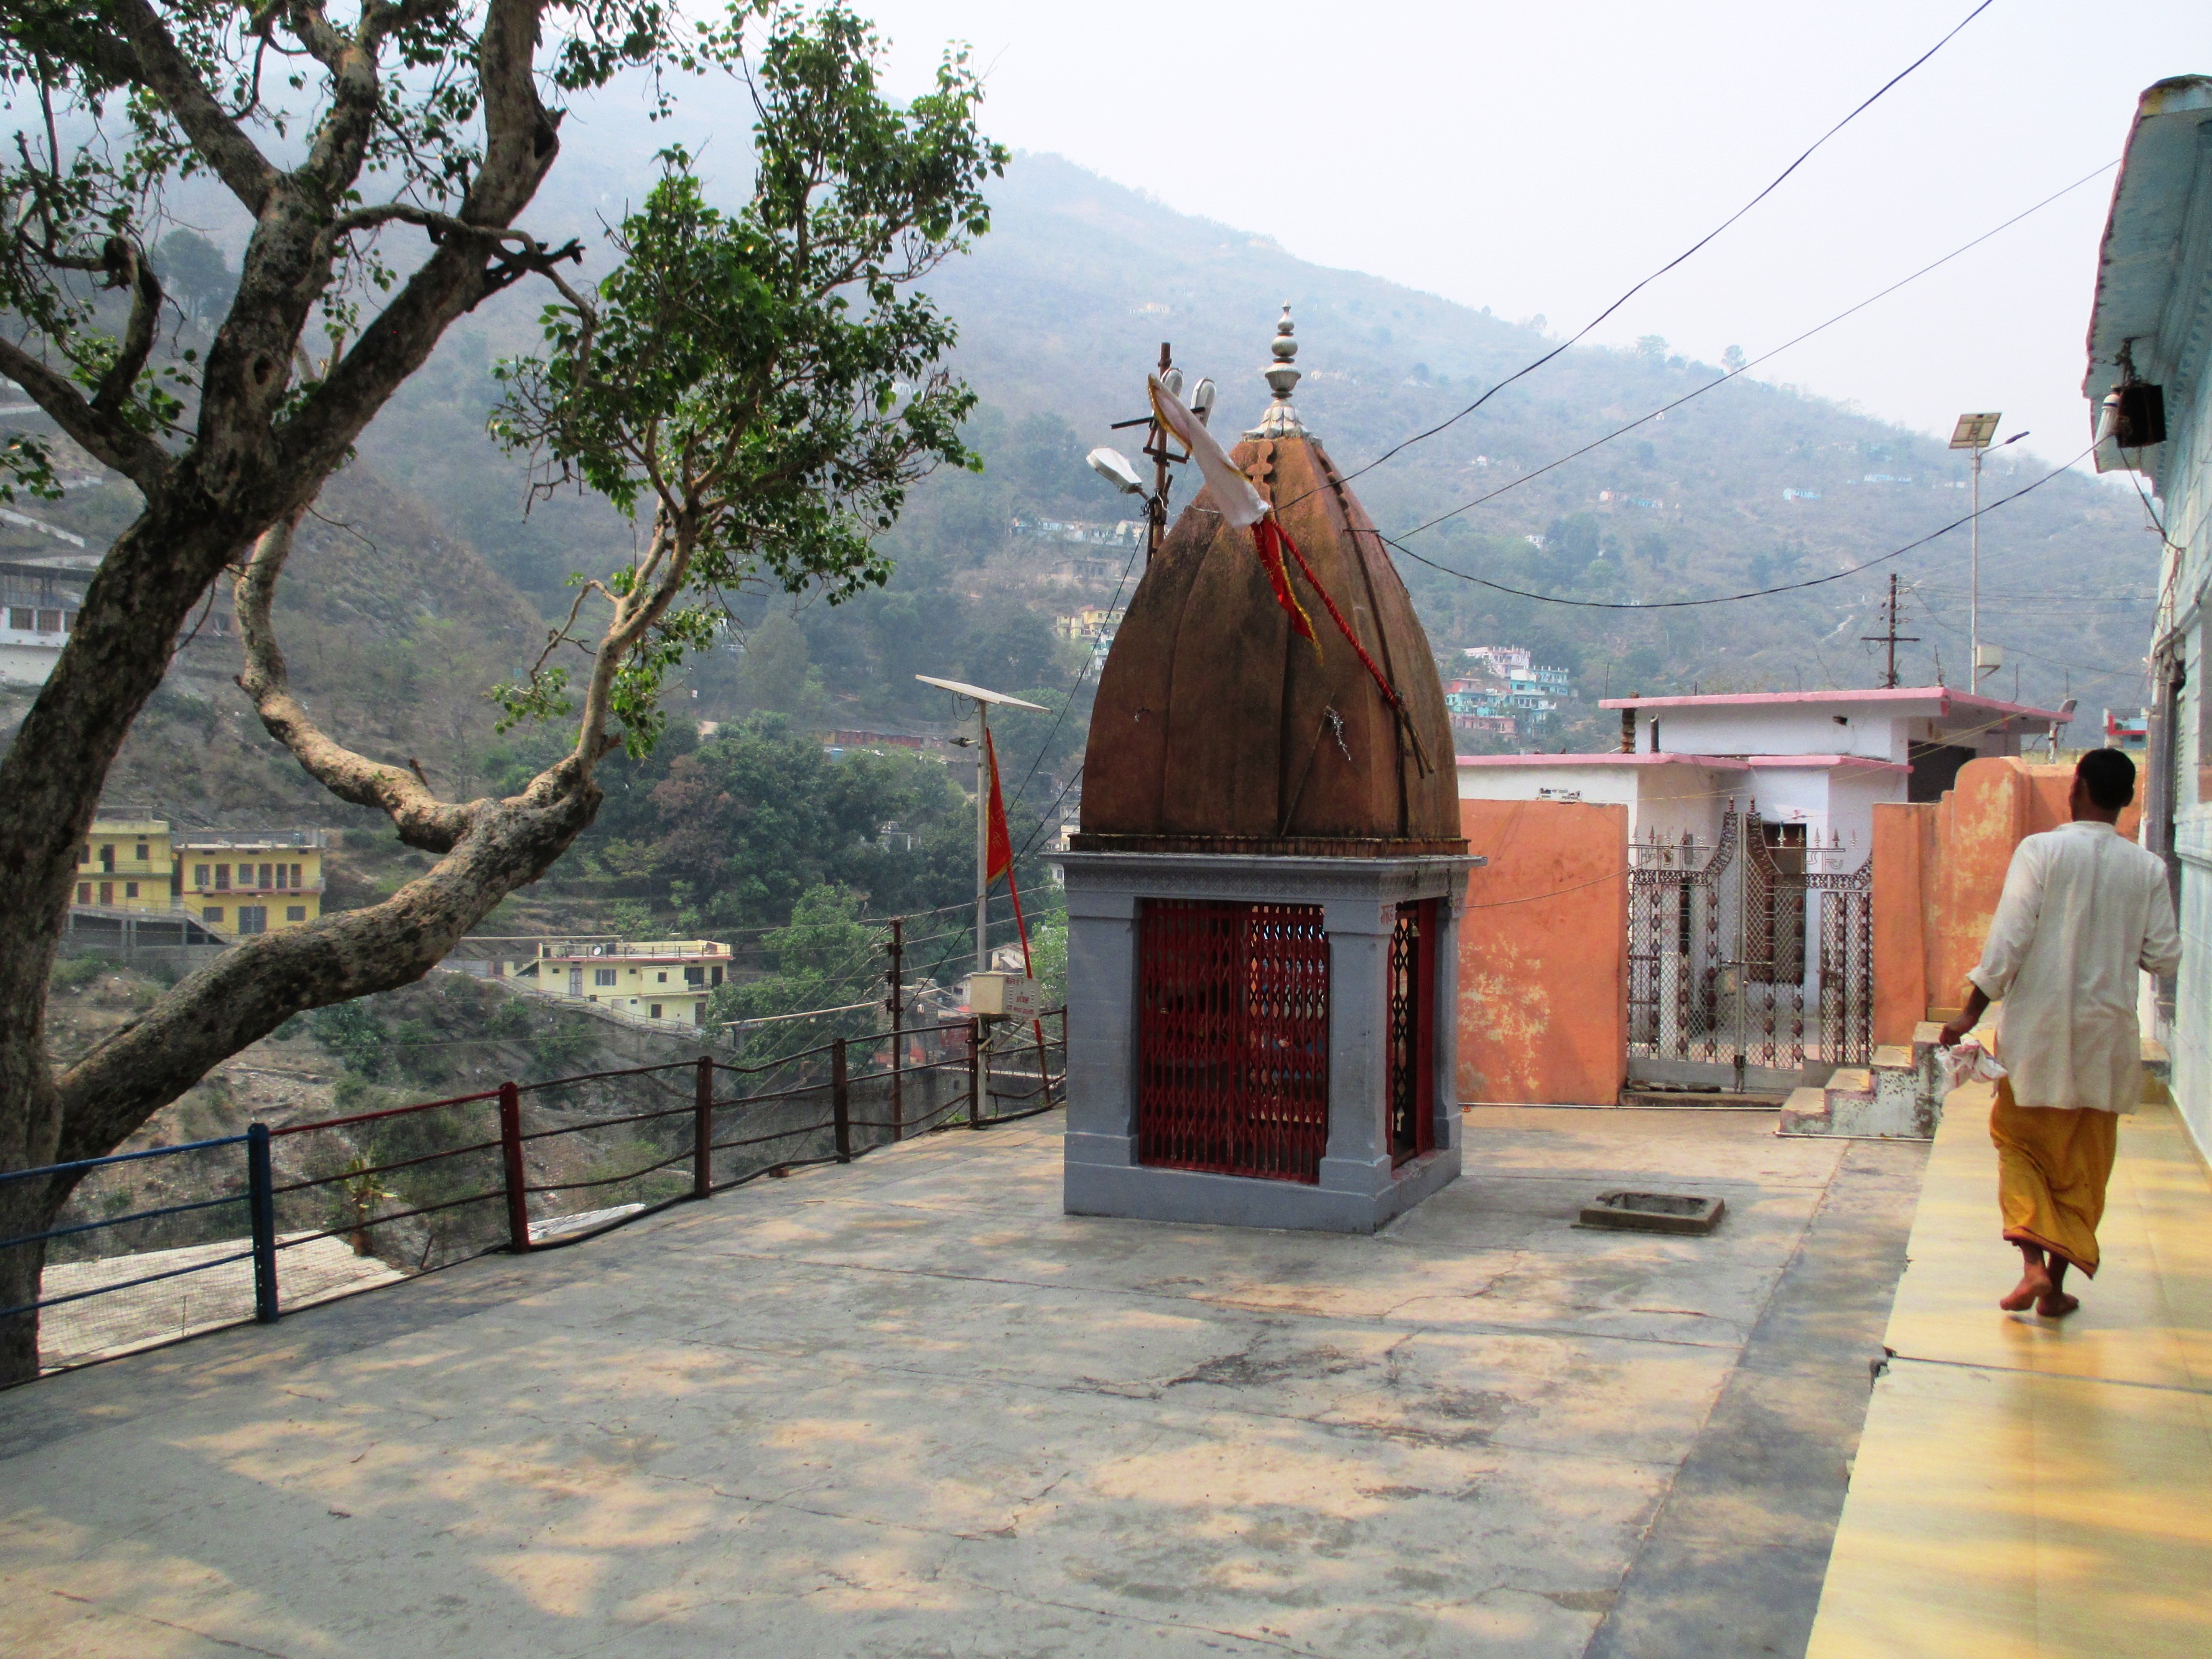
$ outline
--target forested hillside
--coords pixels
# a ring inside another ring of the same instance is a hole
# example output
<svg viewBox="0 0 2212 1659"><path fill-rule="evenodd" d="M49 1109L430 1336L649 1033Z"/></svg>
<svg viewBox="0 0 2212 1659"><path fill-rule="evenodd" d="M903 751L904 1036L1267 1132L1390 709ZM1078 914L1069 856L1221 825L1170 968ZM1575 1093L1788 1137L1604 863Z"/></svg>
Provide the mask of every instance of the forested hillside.
<svg viewBox="0 0 2212 1659"><path fill-rule="evenodd" d="M885 541L896 562L888 586L835 607L800 595L734 593L729 647L698 661L676 690L676 734L664 755L613 769L610 806L568 866L509 908L509 920L576 926L617 904L625 923L720 929L775 924L811 884L868 890L873 912L946 903L967 880L960 798L929 762L832 765L806 735L835 727L927 729L952 709L911 677L935 672L1028 694L1056 712L1009 722L1001 754L1035 823L1080 761L1089 653L1056 632L1055 619L1122 592L1127 546L1071 571L1063 545L1011 534L1015 520L1122 519L1130 506L1084 466L1084 453L1143 408L1143 376L1164 338L1188 372L1220 382L1219 428L1241 428L1265 403L1259 371L1280 304L1291 303L1301 346L1300 411L1347 472L1449 416L1557 339L1541 319L1510 322L1362 275L1293 260L1262 234L1270 214L1310 209L1255 196L1250 228L1190 219L1050 156L1024 156L996 190L993 232L933 284L963 332L956 363L983 398L970 431L986 468L926 480ZM1966 465L1939 444L1755 376L1732 381L1562 467L1554 459L1722 376L1650 339L1632 351L1573 349L1443 432L1358 477L1355 486L1382 528L1454 572L1563 599L1655 601L1723 595L1831 574L1926 535L1966 512ZM464 321L366 437L355 468L330 488L286 598L285 631L302 684L345 736L464 792L501 787L555 738L551 732L495 733L483 687L525 665L579 568L604 572L627 557L633 529L602 502L567 494L527 504L523 474L484 434L496 360L532 348L542 295L517 291ZM1574 671L1577 698L1540 742L1548 748L1604 742L1607 693L1869 684L1880 666L1862 641L1890 570L1909 581L1907 679L1965 681L1966 536L1962 529L1894 562L1831 584L1723 607L1643 611L1577 608L1514 597L1401 557L1437 647L1517 642ZM2008 665L1986 689L2053 702L2071 689L2090 709L2137 704L2154 551L2140 502L2124 488L2068 472L1985 520L1983 627ZM308 815L349 823L258 731L228 688L182 684L152 708L118 772L112 796L230 818ZM555 170L544 204L546 226L592 233L646 177L644 157L601 153ZM2087 441L2054 432L1991 459L1985 500L2036 480ZM121 520L120 485L89 484L42 515L99 540ZM895 818L918 839L886 852L876 827Z"/></svg>
<svg viewBox="0 0 2212 1659"><path fill-rule="evenodd" d="M1369 276L1293 260L1262 234L1183 216L1053 157L1022 156L997 190L994 232L934 285L963 329L957 363L986 399L975 431L988 471L931 480L889 540L901 562L889 593L799 617L828 701L878 715L901 706L921 660L1014 688L1033 685L1045 653L1019 614L1043 615L1067 596L1039 587L1041 555L1006 538L1016 516L1114 520L1127 507L1080 460L1116 419L1142 411L1142 375L1164 338L1188 372L1221 383L1223 423L1241 427L1265 402L1259 374L1278 306L1291 302L1302 346L1301 412L1347 471L1451 415L1557 338L1540 319L1512 323ZM1685 361L1655 337L1630 351L1574 349L1449 428L1358 478L1356 487L1386 532L1405 532L1484 496L1491 499L1409 539L1408 546L1452 569L1559 598L1651 600L1711 597L1824 576L1923 537L1966 514L1966 465L1942 445L1760 377L1788 374L1786 356L1554 471L1555 459L1722 377L1723 367ZM1586 702L1610 690L1863 684L1877 665L1862 642L1892 568L1911 584L1904 672L1918 680L1966 678L1967 537L1962 529L1861 577L1723 609L1638 616L1520 600L1401 558L1437 646L1520 641L1574 670ZM2054 702L2070 688L2090 704L2136 702L2154 558L2141 505L2124 486L2068 472L1984 522L1984 634L2006 649L1990 690ZM457 329L440 362L371 435L368 459L415 480L516 584L549 601L579 554L623 545L628 532L595 504L557 499L520 518L519 486L476 432L494 357L528 345L528 319L514 307ZM1985 499L2033 482L2087 443L2083 433L2039 433L1990 460ZM1845 326L1881 328L1879 307Z"/></svg>

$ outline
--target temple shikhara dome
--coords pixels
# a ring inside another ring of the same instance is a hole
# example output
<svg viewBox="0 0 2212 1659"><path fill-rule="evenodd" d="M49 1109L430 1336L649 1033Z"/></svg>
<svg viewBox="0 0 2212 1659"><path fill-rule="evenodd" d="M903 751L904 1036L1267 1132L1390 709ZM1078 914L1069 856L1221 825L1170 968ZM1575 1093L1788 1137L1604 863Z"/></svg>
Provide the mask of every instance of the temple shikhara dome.
<svg viewBox="0 0 2212 1659"><path fill-rule="evenodd" d="M1091 724L1080 829L1061 857L1068 921L1068 1119L1063 1141L1063 1206L1071 1214L1370 1233L1457 1178L1462 1151L1455 1080L1457 933L1468 872L1447 710L1427 640L1380 538L1335 466L1291 405L1296 345L1286 306L1264 375L1273 399L1231 452L1180 398L1181 378L1164 346L1146 452L1163 468L1182 448L1205 483L1155 550L1108 657ZM1092 462L1128 489L1137 476L1125 459Z"/></svg>
<svg viewBox="0 0 2212 1659"><path fill-rule="evenodd" d="M1376 857L1463 853L1449 716L1426 636L1379 534L1319 441L1306 431L1291 402L1296 347L1285 307L1267 377L1275 396L1262 418L1231 451L1403 708L1396 710L1293 559L1285 572L1291 590L1310 617L1316 639L1303 638L1273 591L1249 527L1229 521L1208 488L1186 506L1147 568L1121 626L1100 681L1086 755L1079 851L1239 853Z"/></svg>

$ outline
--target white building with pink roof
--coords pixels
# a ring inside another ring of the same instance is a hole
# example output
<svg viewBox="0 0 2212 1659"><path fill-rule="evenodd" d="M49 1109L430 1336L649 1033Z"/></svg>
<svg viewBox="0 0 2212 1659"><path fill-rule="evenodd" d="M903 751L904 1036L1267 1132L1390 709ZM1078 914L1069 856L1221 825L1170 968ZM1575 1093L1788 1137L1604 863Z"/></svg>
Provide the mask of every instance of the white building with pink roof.
<svg viewBox="0 0 2212 1659"><path fill-rule="evenodd" d="M1626 805L1632 842L1715 840L1728 805L1753 810L1795 844L1826 845L1863 858L1871 845L1873 805L1880 802L1933 801L1949 787L1962 763L1978 757L2021 755L2025 745L2042 744L2072 716L2071 706L2052 711L1936 687L1609 698L1601 706L1620 711L1620 745L1608 752L1458 757L1459 792L1463 799L1579 801Z"/></svg>

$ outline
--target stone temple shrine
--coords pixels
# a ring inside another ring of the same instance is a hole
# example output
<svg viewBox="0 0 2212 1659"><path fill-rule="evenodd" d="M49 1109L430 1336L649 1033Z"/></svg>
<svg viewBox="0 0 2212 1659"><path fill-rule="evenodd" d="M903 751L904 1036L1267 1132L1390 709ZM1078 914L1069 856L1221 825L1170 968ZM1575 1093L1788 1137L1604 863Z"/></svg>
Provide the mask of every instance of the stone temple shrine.
<svg viewBox="0 0 2212 1659"><path fill-rule="evenodd" d="M1467 872L1448 714L1428 642L1407 592L1364 509L1291 404L1296 347L1286 309L1267 374L1274 399L1230 454L1293 549L1282 575L1310 623L1310 639L1273 586L1252 526L1232 521L1210 484L1182 511L1145 572L1103 668L1088 740L1080 827L1064 860L1070 927L1068 1097L1063 1203L1070 1213L1370 1232L1457 1177L1462 1152L1454 1079L1456 933Z"/></svg>

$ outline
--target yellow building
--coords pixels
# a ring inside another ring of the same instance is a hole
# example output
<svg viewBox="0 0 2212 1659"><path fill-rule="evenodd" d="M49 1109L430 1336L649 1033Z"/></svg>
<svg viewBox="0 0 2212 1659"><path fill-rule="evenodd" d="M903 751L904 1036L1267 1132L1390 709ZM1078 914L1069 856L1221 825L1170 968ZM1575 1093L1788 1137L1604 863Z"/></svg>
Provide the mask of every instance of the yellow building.
<svg viewBox="0 0 2212 1659"><path fill-rule="evenodd" d="M168 823L149 817L95 819L80 848L75 902L79 906L134 911L169 911L173 906L174 862Z"/></svg>
<svg viewBox="0 0 2212 1659"><path fill-rule="evenodd" d="M210 932L233 939L301 926L320 916L329 832L320 830L174 831L169 823L149 815L95 818L81 846L73 906L95 912L186 914Z"/></svg>
<svg viewBox="0 0 2212 1659"><path fill-rule="evenodd" d="M176 890L180 902L208 927L237 936L284 931L319 919L325 887L324 858L330 832L317 828L285 830L211 830L190 832L175 837Z"/></svg>
<svg viewBox="0 0 2212 1659"><path fill-rule="evenodd" d="M704 1025L708 994L725 981L730 951L728 945L709 939L641 941L544 941L535 957L518 969L515 977L534 980L540 991L603 1005L630 1017L686 1026Z"/></svg>

